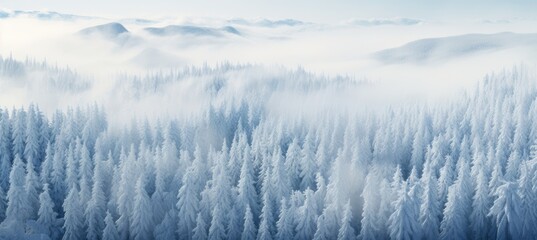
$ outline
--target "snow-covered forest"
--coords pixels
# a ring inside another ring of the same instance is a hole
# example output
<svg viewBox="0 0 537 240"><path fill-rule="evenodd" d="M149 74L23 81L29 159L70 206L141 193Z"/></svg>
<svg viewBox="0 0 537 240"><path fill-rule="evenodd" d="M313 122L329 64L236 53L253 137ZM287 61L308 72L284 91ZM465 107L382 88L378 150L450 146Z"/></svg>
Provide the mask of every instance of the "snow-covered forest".
<svg viewBox="0 0 537 240"><path fill-rule="evenodd" d="M537 1L433 1L407 0L345 1L273 0L119 1L19 0L0 3L0 240L371 240L516 240L537 239L537 54Z"/></svg>
<svg viewBox="0 0 537 240"><path fill-rule="evenodd" d="M533 71L521 66L488 75L473 88L444 104L417 104L400 106L360 114L344 111L328 114L319 113L315 121L298 113L290 117L275 115L263 110L263 102L213 102L202 109L202 113L188 117L151 119L135 118L119 127L109 125L106 107L95 104L76 106L49 114L42 112L37 104L0 110L0 238L78 239L454 239L530 239L536 235L537 209L534 204L537 199L536 179L537 163L537 79ZM288 77L301 84L275 85L264 92L280 90L307 92L330 87L319 83L315 74L297 73ZM158 85L178 79L183 75L156 75L142 87L136 77L124 77L120 86L136 86L140 89L158 91ZM70 82L69 91L83 91L85 84L74 72L54 68L61 80ZM16 61L6 59L0 69L2 76L18 74ZM230 81L209 79L208 91L215 95ZM187 74L202 75L221 70L201 69ZM357 84L350 80L335 80L336 85ZM43 65L31 64L36 68L50 69Z"/></svg>

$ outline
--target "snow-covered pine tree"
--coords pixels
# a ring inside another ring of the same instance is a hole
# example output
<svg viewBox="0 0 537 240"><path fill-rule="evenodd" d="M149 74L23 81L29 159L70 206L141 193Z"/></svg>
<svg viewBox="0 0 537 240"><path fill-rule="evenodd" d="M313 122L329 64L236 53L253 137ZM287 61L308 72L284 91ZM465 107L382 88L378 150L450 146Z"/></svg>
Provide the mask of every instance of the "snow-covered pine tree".
<svg viewBox="0 0 537 240"><path fill-rule="evenodd" d="M91 160L90 152L87 147L85 143L80 146L80 165L79 163L80 170L78 173L79 184L80 188L80 195L81 199L91 199L91 194L93 182L92 178L94 174L94 164L92 158ZM87 200L82 203L83 208L86 209L87 207Z"/></svg>
<svg viewBox="0 0 537 240"><path fill-rule="evenodd" d="M475 193L473 197L472 207L472 211L470 217L471 221L470 222L472 234L472 239L489 239L493 237L490 233L490 227L492 223L489 217L487 216L492 202L488 190L488 180L485 174L485 169L482 168L477 170L478 172L476 178Z"/></svg>
<svg viewBox="0 0 537 240"><path fill-rule="evenodd" d="M0 185L0 223L2 220L3 222L6 217L7 203L6 194L3 188Z"/></svg>
<svg viewBox="0 0 537 240"><path fill-rule="evenodd" d="M52 144L48 141L46 148L44 161L41 163L40 178L41 183L45 184L47 183L51 183L51 179L53 170L53 160L54 156L52 148Z"/></svg>
<svg viewBox="0 0 537 240"><path fill-rule="evenodd" d="M517 182L518 186L518 194L520 197L520 202L519 202L522 225L521 229L522 233L521 239L528 239L537 234L535 228L533 227L537 221L537 209L534 205L535 202L537 202L537 195L533 189L534 186L531 177L535 175L535 165L529 165L528 162L523 162L520 166L520 176Z"/></svg>
<svg viewBox="0 0 537 240"><path fill-rule="evenodd" d="M251 212L250 206L246 206L246 210L244 215L244 219L243 230L241 236L241 240L252 240L256 238L257 232L253 217L252 210Z"/></svg>
<svg viewBox="0 0 537 240"><path fill-rule="evenodd" d="M16 154L13 164L10 175L10 185L9 189L7 193L7 197L8 203L6 211L6 221L16 221L22 223L29 217L30 211L28 200L28 196L25 187L25 173L24 164L22 160L18 154Z"/></svg>
<svg viewBox="0 0 537 240"><path fill-rule="evenodd" d="M65 212L63 229L64 231L63 240L75 240L84 238L84 213L80 203L79 194L78 190L74 187L70 189L68 194L63 204L63 208Z"/></svg>
<svg viewBox="0 0 537 240"><path fill-rule="evenodd" d="M317 225L315 233L313 237L314 240L327 240L329 239L327 235L328 235L328 231L326 227L324 215L321 215L317 218L316 223Z"/></svg>
<svg viewBox="0 0 537 240"><path fill-rule="evenodd" d="M27 112L25 132L24 158L28 161L32 161L35 166L39 166L42 160L41 155L42 149L41 149L39 136L40 134L38 122L38 114L35 109L35 105L31 104Z"/></svg>
<svg viewBox="0 0 537 240"><path fill-rule="evenodd" d="M305 138L304 143L302 148L300 164L300 175L301 180L300 185L300 189L304 190L308 188L314 190L316 189L315 182L315 174L317 170L317 165L315 159L315 151L312 136L308 133Z"/></svg>
<svg viewBox="0 0 537 240"><path fill-rule="evenodd" d="M24 152L26 141L25 143L26 135L26 112L22 108L17 111L14 108L12 116L12 146L13 150L12 152L13 156L19 155L20 159L24 156Z"/></svg>
<svg viewBox="0 0 537 240"><path fill-rule="evenodd" d="M115 225L115 223L109 211L107 211L106 216L104 221L105 223L105 227L103 231L103 240L119 240L120 238L119 234Z"/></svg>
<svg viewBox="0 0 537 240"><path fill-rule="evenodd" d="M272 196L272 199L279 200L285 198L289 196L291 192L291 188L286 169L285 169L283 157L281 155L281 150L277 146L273 153L272 158L272 163L273 165L272 170L271 180L274 191L274 196ZM275 201L276 206L273 210L278 212L280 208L280 201Z"/></svg>
<svg viewBox="0 0 537 240"><path fill-rule="evenodd" d="M196 179L196 165L191 165L187 170L183 178L183 183L178 193L178 201L176 206L178 210L178 233L180 238L188 239L192 238L193 230L196 226L196 218L199 207L199 193L195 191L197 190L196 184L199 184L195 181Z"/></svg>
<svg viewBox="0 0 537 240"><path fill-rule="evenodd" d="M12 163L11 164L12 158L12 151L11 130L11 126L9 120L9 115L8 111L0 110L0 186L4 189L8 189L9 183L9 175Z"/></svg>
<svg viewBox="0 0 537 240"><path fill-rule="evenodd" d="M389 219L390 239L412 239L421 237L421 228L420 224L418 220L419 216L419 212L415 211L417 207L412 205L416 204L416 203L411 195L412 194L409 185L408 187L409 183L405 181L400 189L398 199L394 202L395 210L390 217Z"/></svg>
<svg viewBox="0 0 537 240"><path fill-rule="evenodd" d="M296 138L295 137L289 146L286 153L285 166L288 171L289 178L292 186L292 189L295 190L299 189L300 185L300 172L301 152L300 147L298 143L298 139Z"/></svg>
<svg viewBox="0 0 537 240"><path fill-rule="evenodd" d="M419 220L422 228L423 238L426 239L437 239L439 236L440 219L442 212L442 208L440 205L440 200L438 197L438 183L436 177L432 171L426 167L423 172L422 179L421 179L423 186L423 191L421 199L422 201L420 208L420 216Z"/></svg>
<svg viewBox="0 0 537 240"><path fill-rule="evenodd" d="M37 223L41 225L45 231L44 234L51 237L51 239L56 239L60 238L61 230L61 224L57 216L58 215L54 210L54 203L53 203L49 193L49 188L47 183L43 187L43 192L39 195L40 207L38 213Z"/></svg>
<svg viewBox="0 0 537 240"><path fill-rule="evenodd" d="M496 224L497 229L496 238L499 239L522 239L523 234L522 229L523 225L522 220L523 222L520 206L520 198L518 194L518 185L514 182L506 182L499 187L495 193L496 199L489 213L493 218Z"/></svg>
<svg viewBox="0 0 537 240"><path fill-rule="evenodd" d="M261 211L260 222L258 229L257 238L257 240L269 240L273 239L274 231L275 228L274 223L273 208L271 198L270 198L268 193L265 193L263 197L263 206Z"/></svg>
<svg viewBox="0 0 537 240"><path fill-rule="evenodd" d="M277 232L275 238L276 239L281 240L288 239L292 239L294 235L294 231L295 227L294 222L293 211L289 211L289 207L286 199L282 199L281 202L280 206L281 206L278 220L276 224L277 228Z"/></svg>
<svg viewBox="0 0 537 240"><path fill-rule="evenodd" d="M205 222L204 221L202 215L201 217L201 213L198 213L196 220L196 226L193 230L194 233L192 237L193 240L204 240L208 239L207 232L207 227Z"/></svg>
<svg viewBox="0 0 537 240"><path fill-rule="evenodd" d="M305 198L304 205L300 207L298 211L299 215L297 217L296 235L295 236L296 239L312 239L316 230L316 224L317 216L315 207L313 191L310 189L306 189L305 193Z"/></svg>
<svg viewBox="0 0 537 240"><path fill-rule="evenodd" d="M141 175L138 179L136 184L134 202L132 214L132 219L130 231L133 239L138 240L151 239L153 236L153 230L154 226L152 214L151 201L145 189L145 176Z"/></svg>
<svg viewBox="0 0 537 240"><path fill-rule="evenodd" d="M35 171L33 161L31 156L26 165L26 169L25 188L27 196L27 201L28 205L27 207L29 211L28 216L30 219L34 219L37 217L37 213L39 208L39 195L38 190L39 192L40 186L39 178Z"/></svg>
<svg viewBox="0 0 537 240"><path fill-rule="evenodd" d="M162 240L177 239L176 232L177 212L173 211L175 210L170 210L165 216L161 223L156 226L154 230L154 236L155 240Z"/></svg>
<svg viewBox="0 0 537 240"><path fill-rule="evenodd" d="M105 194L104 189L106 183L105 178L105 172L102 160L96 159L95 165L95 169L93 177L93 185L90 198L85 212L86 221L87 229L87 233L86 238L91 240L96 239L101 239L103 231L105 224L104 220L106 215L106 198Z"/></svg>
<svg viewBox="0 0 537 240"><path fill-rule="evenodd" d="M130 238L128 237L133 235L130 231L131 221L131 216L132 210L134 206L134 202L132 201L135 197L136 190L134 182L136 182L136 175L134 171L136 166L135 159L135 149L132 144L127 158L123 150L120 159L120 176L119 189L117 190L119 195L117 201L119 217L116 221L117 229L120 235L120 239L124 240Z"/></svg>
<svg viewBox="0 0 537 240"><path fill-rule="evenodd" d="M343 209L343 217L340 229L339 230L337 238L339 240L350 240L355 239L355 233L354 229L351 224L352 224L352 215L350 203L350 199L345 205Z"/></svg>
<svg viewBox="0 0 537 240"><path fill-rule="evenodd" d="M239 204L245 205L249 206L254 216L259 216L260 208L259 210L258 196L256 188L256 183L254 166L252 162L253 160L250 153L250 147L246 144L243 155L244 158L242 164L239 181L237 186L238 190L238 198L237 200Z"/></svg>

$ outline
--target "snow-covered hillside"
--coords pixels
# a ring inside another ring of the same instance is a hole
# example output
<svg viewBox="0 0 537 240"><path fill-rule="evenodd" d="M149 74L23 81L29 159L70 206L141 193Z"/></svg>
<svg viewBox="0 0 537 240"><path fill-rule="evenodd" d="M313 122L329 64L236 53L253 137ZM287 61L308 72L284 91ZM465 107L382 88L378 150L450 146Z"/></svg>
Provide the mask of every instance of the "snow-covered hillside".
<svg viewBox="0 0 537 240"><path fill-rule="evenodd" d="M424 39L411 42L400 47L380 51L375 53L374 57L380 61L387 64L402 63L421 63L447 61L456 59L481 53L491 53L514 48L531 47L531 49L537 49L537 34L520 34L505 32L506 33L488 34L472 34L439 38Z"/></svg>
<svg viewBox="0 0 537 240"><path fill-rule="evenodd" d="M475 89L454 99L449 104L407 105L361 114L335 109L329 111L317 110L317 120L313 121L306 111L297 109L294 114L275 114L267 108L272 95L281 92L299 96L329 89L364 85L348 78L326 82L311 74L284 71L275 78L257 80L250 75L247 84L234 87L233 79L226 79L226 75L245 74L255 66L222 66L218 69L202 68L142 78L125 76L118 80L112 91L119 100L153 98L166 92L179 93L182 88L209 103L197 106L200 114L177 118L160 115L158 119L141 117L110 125L106 105L81 105L51 114L44 114L37 105L10 110L2 109L0 116L0 207L1 213L0 236L7 239L34 238L113 239L117 238L164 239L216 238L220 239L257 238L299 239L328 238L399 239L403 236L448 239L452 237L477 239L504 236L526 239L534 235L532 225L535 220L532 203L537 194L533 189L536 168L534 119L537 115L535 72L523 66L486 76ZM29 62L23 63L7 58L2 63L2 76L17 76L34 69L47 69L46 65ZM217 76L199 86L189 81L194 76ZM58 70L58 79L64 79L67 70ZM86 91L77 87L68 87L66 91ZM52 88L64 85L44 82ZM82 81L74 76L72 86Z"/></svg>
<svg viewBox="0 0 537 240"><path fill-rule="evenodd" d="M537 67L537 37L534 12L489 0L486 14L473 14L475 3L434 3L410 0L389 5L384 1L366 2L257 1L235 0L224 3L206 0L173 2L164 0L122 2L95 0L90 4L63 0L47 2L59 10L76 9L72 14L46 10L26 11L0 9L0 239L103 240L226 240L281 240L460 239L535 239L537 235ZM8 6L43 6L43 2L21 1L4 3ZM517 7L537 5L519 2Z"/></svg>

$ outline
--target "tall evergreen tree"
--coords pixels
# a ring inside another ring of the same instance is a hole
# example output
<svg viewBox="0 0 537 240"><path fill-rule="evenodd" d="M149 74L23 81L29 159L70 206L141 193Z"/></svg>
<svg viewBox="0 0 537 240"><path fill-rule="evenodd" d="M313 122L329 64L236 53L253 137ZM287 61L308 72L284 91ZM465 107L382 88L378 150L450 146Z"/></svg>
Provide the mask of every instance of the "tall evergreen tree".
<svg viewBox="0 0 537 240"><path fill-rule="evenodd" d="M286 199L282 199L280 205L281 207L278 220L276 224L277 228L277 232L275 238L280 240L287 239L292 239L294 235L294 228L295 230L294 222L294 218L293 216L294 212L288 210L290 209L287 203Z"/></svg>
<svg viewBox="0 0 537 240"><path fill-rule="evenodd" d="M78 173L78 177L80 184L80 194L81 199L91 199L91 194L93 182L92 178L94 174L94 165L90 153L85 143L80 146L80 165L79 163L80 170ZM87 200L82 203L83 209L87 208Z"/></svg>
<svg viewBox="0 0 537 240"><path fill-rule="evenodd" d="M63 211L61 208L65 195L67 187L65 180L65 176L64 151L59 145L56 145L56 149L54 153L53 164L53 168L51 180L51 196L55 204L55 211L61 216L63 216Z"/></svg>
<svg viewBox="0 0 537 240"><path fill-rule="evenodd" d="M488 183L487 178L485 175L485 170L482 168L478 170L476 182L476 187L475 194L473 197L472 207L472 211L470 217L471 221L470 223L472 231L472 239L488 239L493 238L489 231L492 223L487 215L492 203L488 190Z"/></svg>
<svg viewBox="0 0 537 240"><path fill-rule="evenodd" d="M518 180L518 191L520 198L519 206L521 211L522 227L521 226L522 234L522 239L528 239L537 234L533 226L537 221L537 209L533 203L537 202L537 195L533 189L533 183L531 177L535 175L535 166L531 166L525 161L520 167L520 176Z"/></svg>
<svg viewBox="0 0 537 240"><path fill-rule="evenodd" d="M105 219L105 227L103 231L103 240L118 240L121 238L120 237L111 214L107 211Z"/></svg>
<svg viewBox="0 0 537 240"><path fill-rule="evenodd" d="M2 220L3 222L6 217L7 203L6 194L3 188L0 185L0 223Z"/></svg>
<svg viewBox="0 0 537 240"><path fill-rule="evenodd" d="M48 142L46 147L45 154L45 158L43 162L42 164L41 162L40 179L41 183L45 184L47 183L51 183L52 174L53 170L53 161L54 156L51 143L49 142Z"/></svg>
<svg viewBox="0 0 537 240"><path fill-rule="evenodd" d="M152 214L151 201L145 189L144 175L142 175L137 179L135 194L130 233L131 233L133 238L138 240L151 239L153 236L153 228L154 226Z"/></svg>
<svg viewBox="0 0 537 240"><path fill-rule="evenodd" d="M48 184L44 184L43 191L39 196L40 203L40 207L38 213L37 223L38 223L42 226L44 230L46 235L51 237L51 239L56 239L60 238L61 230L60 232L61 224L57 218L57 214L54 210L54 203L53 203L49 193L49 189Z"/></svg>
<svg viewBox="0 0 537 240"><path fill-rule="evenodd" d="M350 240L355 239L355 234L354 229L351 225L352 221L352 216L350 202L349 200L344 207L344 211L343 216L342 223L338 233L337 239L340 240Z"/></svg>
<svg viewBox="0 0 537 240"><path fill-rule="evenodd" d="M249 206L246 206L246 211L244 215L244 225L243 230L241 236L241 240L248 240L255 239L256 237L256 227L253 219L253 215L251 210Z"/></svg>
<svg viewBox="0 0 537 240"><path fill-rule="evenodd" d="M29 108L26 115L27 115L26 122L25 133L24 158L28 161L32 161L33 166L38 166L41 162L41 158L40 154L42 150L41 149L39 135L40 134L38 122L38 118L37 114L35 110L35 106L32 104Z"/></svg>
<svg viewBox="0 0 537 240"><path fill-rule="evenodd" d="M268 193L265 193L263 197L263 207L261 211L260 221L261 221L258 228L257 240L268 240L273 239L274 231L275 227L274 226L274 216L272 215L273 211L272 201L270 199Z"/></svg>
<svg viewBox="0 0 537 240"><path fill-rule="evenodd" d="M407 182L404 182L402 187L399 193L398 199L394 202L395 210L391 215L389 219L390 237L392 239L417 239L421 238L421 227L418 220L419 216L419 212L416 211L417 207L412 205L416 204L414 200L411 195L412 194Z"/></svg>
<svg viewBox="0 0 537 240"><path fill-rule="evenodd" d="M177 239L176 234L176 224L177 216L176 218L177 213L173 210L170 210L165 216L162 222L155 227L154 232L154 237L156 240L160 240Z"/></svg>
<svg viewBox="0 0 537 240"><path fill-rule="evenodd" d="M254 165L253 166L252 159L250 152L250 148L247 144L245 148L243 154L244 158L241 169L240 176L237 188L238 188L238 203L249 206L254 216L259 216L259 207L257 191L255 186L256 184Z"/></svg>
<svg viewBox="0 0 537 240"><path fill-rule="evenodd" d="M193 240L204 240L208 239L207 232L207 227L205 222L204 221L202 215L201 217L201 213L198 213L196 220L196 226L193 231L194 233L192 237Z"/></svg>
<svg viewBox="0 0 537 240"><path fill-rule="evenodd" d="M426 168L423 173L422 179L424 186L424 190L422 194L422 203L420 207L420 216L419 220L421 224L423 236L424 239L437 239L439 236L440 218L442 213L442 209L440 205L440 200L438 197L438 185L437 180L433 172L428 170Z"/></svg>
<svg viewBox="0 0 537 240"><path fill-rule="evenodd" d="M296 232L295 239L312 239L316 229L316 225L315 222L317 218L316 212L314 204L313 191L310 189L306 189L305 193L306 197L305 200L304 205L299 208L298 223L296 227Z"/></svg>
<svg viewBox="0 0 537 240"><path fill-rule="evenodd" d="M520 206L520 200L517 189L517 184L513 182L506 182L498 188L498 189L495 193L496 199L489 213L493 218L496 224L497 228L496 239L522 239L523 234L521 227L523 226L522 221L523 221Z"/></svg>
<svg viewBox="0 0 537 240"><path fill-rule="evenodd" d="M8 111L4 111L0 110L0 186L4 189L8 189L9 183L9 175L11 167L12 155L11 126L9 120L9 115Z"/></svg>
<svg viewBox="0 0 537 240"><path fill-rule="evenodd" d="M135 161L135 149L132 145L128 156L127 158L122 150L122 154L120 165L120 179L118 193L119 195L117 200L118 208L118 212L120 216L116 221L118 231L120 235L120 239L124 240L130 238L128 237L133 235L130 231L131 221L131 216L132 210L134 206L134 202L132 201L135 197L136 190L134 184L136 177L135 172L134 174L136 164Z"/></svg>
<svg viewBox="0 0 537 240"><path fill-rule="evenodd" d="M315 172L318 170L316 165L313 140L309 133L305 138L301 154L300 169L300 175L301 179L300 188L304 190L308 188L315 190Z"/></svg>
<svg viewBox="0 0 537 240"><path fill-rule="evenodd" d="M325 219L324 215L320 215L317 219L316 222L317 226L316 231L313 237L314 240L327 240L329 239L327 235L328 235L328 229L326 228Z"/></svg>
<svg viewBox="0 0 537 240"><path fill-rule="evenodd" d="M196 184L200 184L194 180L196 180L196 170L194 164L187 169L186 173L183 177L183 183L179 191L177 196L178 200L177 204L178 214L178 233L180 238L188 239L192 238L193 230L196 226L196 219L197 213L199 209L199 199Z"/></svg>
<svg viewBox="0 0 537 240"><path fill-rule="evenodd" d="M226 239L226 231L225 224L224 215L220 208L222 206L218 204L214 206L214 208L212 213L213 217L210 225L208 239L221 240Z"/></svg>
<svg viewBox="0 0 537 240"><path fill-rule="evenodd" d="M29 216L30 212L27 193L25 189L25 172L24 165L19 155L17 154L13 163L10 175L10 185L9 189L7 193L8 204L6 212L6 221L9 220L24 222Z"/></svg>
<svg viewBox="0 0 537 240"><path fill-rule="evenodd" d="M27 196L29 214L28 217L32 219L36 218L39 207L39 194L38 192L40 187L39 184L39 180L36 172L35 171L33 162L30 158L26 165L26 169L25 188Z"/></svg>
<svg viewBox="0 0 537 240"><path fill-rule="evenodd" d="M73 240L82 239L84 236L84 232L83 211L80 203L79 194L78 190L74 187L70 189L66 199L63 205L63 208L65 212L64 223L63 227L64 231L63 240Z"/></svg>
<svg viewBox="0 0 537 240"><path fill-rule="evenodd" d="M105 184L105 177L104 168L102 160L97 159L95 166L95 171L93 178L93 185L91 195L85 212L87 228L87 232L86 239L101 239L103 231L105 227L105 222L104 222L106 211L106 198L104 190Z"/></svg>
<svg viewBox="0 0 537 240"><path fill-rule="evenodd" d="M12 128L12 144L13 150L12 152L13 156L19 155L21 158L26 155L24 153L26 143L25 138L26 140L26 113L23 109L19 109L16 113L14 109Z"/></svg>
<svg viewBox="0 0 537 240"><path fill-rule="evenodd" d="M293 190L297 190L299 188L300 184L300 172L301 152L300 147L298 143L298 140L295 138L288 147L286 155L285 166L288 171L289 177L292 187Z"/></svg>

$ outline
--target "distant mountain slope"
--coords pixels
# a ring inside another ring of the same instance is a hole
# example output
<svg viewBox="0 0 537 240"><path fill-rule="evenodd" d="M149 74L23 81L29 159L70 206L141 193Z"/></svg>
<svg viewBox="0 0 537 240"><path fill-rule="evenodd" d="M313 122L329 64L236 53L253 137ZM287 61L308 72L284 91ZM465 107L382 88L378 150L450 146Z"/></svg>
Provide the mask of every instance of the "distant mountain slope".
<svg viewBox="0 0 537 240"><path fill-rule="evenodd" d="M90 35L99 34L105 37L115 38L125 33L129 32L122 24L114 22L110 23L95 26L86 28L79 31L78 33L82 35Z"/></svg>
<svg viewBox="0 0 537 240"><path fill-rule="evenodd" d="M169 26L158 28L160 27L151 27L143 29L153 35L162 36L187 35L194 36L208 36L217 37L222 36L225 34L242 35L236 28L230 26L226 26L221 28L203 27L199 26L185 25L169 25Z"/></svg>
<svg viewBox="0 0 537 240"><path fill-rule="evenodd" d="M246 25L265 27L272 28L273 28L285 26L290 26L290 27L303 25L307 23L305 23L301 21L293 19L289 19L271 20L267 19L253 20L249 20L241 18L234 18L227 21L231 24Z"/></svg>
<svg viewBox="0 0 537 240"><path fill-rule="evenodd" d="M471 34L438 38L423 39L411 42L399 47L382 50L374 53L372 57L386 64L403 63L421 63L429 61L446 60L458 57L471 55L483 52L491 52L515 47L526 46L537 46L537 33L529 34L521 34L506 32L505 33L489 34Z"/></svg>

